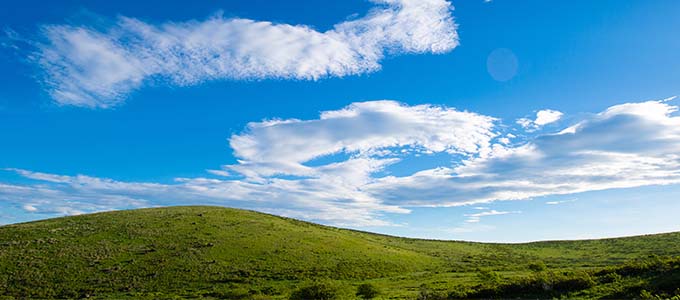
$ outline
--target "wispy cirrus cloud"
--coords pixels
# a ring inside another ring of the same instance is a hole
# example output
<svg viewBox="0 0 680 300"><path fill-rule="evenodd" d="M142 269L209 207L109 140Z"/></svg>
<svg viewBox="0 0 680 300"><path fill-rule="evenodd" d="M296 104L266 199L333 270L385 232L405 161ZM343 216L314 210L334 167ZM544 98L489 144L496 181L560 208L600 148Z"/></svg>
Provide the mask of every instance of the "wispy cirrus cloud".
<svg viewBox="0 0 680 300"><path fill-rule="evenodd" d="M127 182L81 175L71 176L57 175L18 169L10 169L23 177L34 181L28 184L0 184L0 201L21 208L28 213L41 215L45 217L144 207L201 204L240 207L332 224L362 226L385 226L390 224L380 218L381 213L408 213L407 209L384 205L350 188L341 181L335 181L331 178L322 178L302 180L273 179L265 183L252 183L239 180L225 180L206 178L176 178L174 183L165 184L138 182ZM357 168L367 165L371 166L371 161L353 161ZM353 169L351 175L362 172Z"/></svg>
<svg viewBox="0 0 680 300"><path fill-rule="evenodd" d="M210 172L218 177L178 178L173 183L125 182L81 175L73 176L57 175L24 170L10 170L31 181L23 184L0 183L0 200L33 214L54 215L136 207L184 204L203 204L235 206L338 225L390 225L385 214L409 213L412 207L454 206L610 189L680 183L680 117L676 116L678 108L667 100L616 105L596 114L587 115L577 122L554 132L531 135L510 145L502 142L504 126L496 118L440 106L426 105L409 106L392 101L376 101L355 103L339 110L324 112L315 120L267 120L249 124L244 131L231 137L230 143L239 162ZM405 160L432 155L447 156L435 168L419 165L402 177L390 173ZM478 212L466 216L472 224L486 216L509 213L478 206Z"/></svg>
<svg viewBox="0 0 680 300"><path fill-rule="evenodd" d="M560 205L560 204L576 202L578 200L576 199L571 199L567 200L563 200L553 201L549 201L545 202L545 204L550 205Z"/></svg>
<svg viewBox="0 0 680 300"><path fill-rule="evenodd" d="M502 211L492 210L488 210L478 213L470 214L466 214L465 217L469 218L464 222L469 223L479 223L483 217L494 216L512 214L522 213L518 211Z"/></svg>
<svg viewBox="0 0 680 300"><path fill-rule="evenodd" d="M385 56L412 53L444 53L458 46L458 37L451 13L453 7L446 0L372 0L376 6L365 17L336 24L333 29L323 32L304 25L276 24L271 22L216 16L203 21L171 22L160 24L150 24L134 18L120 17L114 25L107 28L67 25L49 25L42 28L42 41L36 42L37 51L31 56L44 72L43 80L49 93L59 104L105 108L120 104L130 92L150 82L158 82L182 86L194 85L205 81L222 79L239 80L273 78L305 80L360 74L380 70L380 62Z"/></svg>

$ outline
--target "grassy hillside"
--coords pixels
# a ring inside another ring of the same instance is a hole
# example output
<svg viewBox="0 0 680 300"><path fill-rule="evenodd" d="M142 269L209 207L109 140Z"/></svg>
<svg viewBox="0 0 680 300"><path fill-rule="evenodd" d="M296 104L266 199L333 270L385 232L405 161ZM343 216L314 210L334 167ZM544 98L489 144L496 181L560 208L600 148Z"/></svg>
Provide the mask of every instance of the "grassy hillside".
<svg viewBox="0 0 680 300"><path fill-rule="evenodd" d="M522 244L495 244L407 239L334 228L248 211L211 207L171 207L102 213L41 221L0 227L0 297L64 298L103 297L131 298L202 297L242 299L286 299L304 287L327 288L342 298L353 298L358 286L367 283L381 292L379 298L417 298L423 299L511 297L603 297L672 296L680 286L680 238L680 233L600 240L543 242Z"/></svg>

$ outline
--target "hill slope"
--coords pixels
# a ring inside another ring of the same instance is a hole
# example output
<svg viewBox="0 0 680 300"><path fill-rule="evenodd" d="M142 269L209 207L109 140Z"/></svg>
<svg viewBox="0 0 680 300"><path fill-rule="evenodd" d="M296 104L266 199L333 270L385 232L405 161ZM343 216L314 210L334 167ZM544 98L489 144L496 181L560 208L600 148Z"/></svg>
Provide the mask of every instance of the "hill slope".
<svg viewBox="0 0 680 300"><path fill-rule="evenodd" d="M680 256L680 233L600 240L526 243L522 244L496 244L408 239L334 228L243 210L212 207L170 207L101 213L48 220L0 227L0 296L14 297L67 298L96 296L103 297L118 297L211 296L221 298L287 298L292 290L310 280L326 278L349 290L361 282L370 282L383 290L383 297L405 298L431 292L469 289L469 296L488 288L479 284L490 280L496 288L544 272L540 266L544 264L554 272L588 271L587 275L597 280L598 272L607 272L611 267L653 255L658 263L666 265L670 261L657 258ZM648 282L638 281L636 293ZM486 291L481 297L495 296L494 292ZM345 291L347 297L353 293Z"/></svg>

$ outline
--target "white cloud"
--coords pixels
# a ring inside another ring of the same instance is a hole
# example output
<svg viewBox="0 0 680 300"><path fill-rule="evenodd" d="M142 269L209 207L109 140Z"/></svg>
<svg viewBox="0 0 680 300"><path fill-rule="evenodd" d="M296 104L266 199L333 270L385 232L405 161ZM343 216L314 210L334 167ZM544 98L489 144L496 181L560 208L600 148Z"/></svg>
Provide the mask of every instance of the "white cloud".
<svg viewBox="0 0 680 300"><path fill-rule="evenodd" d="M481 219L486 217L513 214L520 214L522 211L502 211L492 210L487 207L472 207L473 209L478 210L483 210L482 212L463 215L468 218L459 226L452 228L443 229L447 232L455 234L461 234L481 232L490 231L495 229L496 227L491 225L483 224L481 221Z"/></svg>
<svg viewBox="0 0 680 300"><path fill-rule="evenodd" d="M663 101L649 101L614 106L599 114L591 116L571 127L570 131L539 136L517 147L496 147L490 155L466 160L459 166L427 170L405 177L384 177L365 189L374 195L380 195L385 203L402 206L419 205L459 205L504 200L526 199L540 196L566 194L597 190L680 183L680 118L671 114L678 109Z"/></svg>
<svg viewBox="0 0 680 300"><path fill-rule="evenodd" d="M464 222L469 223L479 223L483 217L494 216L510 214L513 214L522 213L518 211L507 211L487 210L489 211L484 211L479 213L469 214L464 215L469 218Z"/></svg>
<svg viewBox="0 0 680 300"><path fill-rule="evenodd" d="M265 183L250 183L238 180L222 180L203 178L177 178L175 183L165 184L134 182L124 182L81 175L73 176L54 175L15 169L13 171L28 179L34 179L36 183L20 185L0 184L0 201L18 206L36 208L31 212L50 215L68 215L99 211L163 205L195 204L222 205L246 208L340 225L367 226L385 226L391 224L380 219L381 213L408 213L407 209L379 204L377 200L362 193L342 178L333 176L300 180L271 179ZM376 167L370 160L356 159L343 164L351 166L351 173L345 175L356 175L362 172L353 167L371 166ZM335 164L329 169L338 168Z"/></svg>
<svg viewBox="0 0 680 300"><path fill-rule="evenodd" d="M21 175L44 183L39 185L21 186L26 192L0 193L0 199L19 203L25 199L44 199L56 203L67 202L78 208L84 201L93 204L91 209L98 210L99 204L113 208L179 203L194 203L232 205L336 224L369 225L388 225L379 216L385 213L408 213L408 208L382 204L380 199L363 191L363 187L377 179L373 176L390 165L398 162L402 156L420 153L450 153L454 155L476 156L490 151L495 119L489 117L445 107L426 105L409 106L392 101L375 101L352 104L341 110L323 112L317 120L274 120L250 123L244 132L231 137L230 142L239 163L211 173L238 177L222 179L194 178L178 178L175 184L129 183L80 175L66 176L11 169ZM312 162L333 155L342 156L324 163Z"/></svg>
<svg viewBox="0 0 680 300"><path fill-rule="evenodd" d="M197 84L207 80L226 79L234 80L276 78L309 80L332 76L344 76L372 72L380 69L380 61L387 55L406 53L444 53L458 46L458 37L451 13L453 7L446 0L372 0L377 5L365 17L336 24L332 30L320 32L308 26L283 24L217 16L204 21L170 22L158 25L149 24L133 18L121 17L114 26L102 30L86 26L52 25L43 27L44 41L37 44L39 50L32 56L45 72L44 81L52 97L60 104L90 107L108 107L121 103L130 92L151 81L184 86Z"/></svg>
<svg viewBox="0 0 680 300"><path fill-rule="evenodd" d="M487 216L503 215L511 213L515 213L513 212L504 211L488 210L490 211L485 211L480 213L470 214L466 214L465 216L472 218L479 218Z"/></svg>
<svg viewBox="0 0 680 300"><path fill-rule="evenodd" d="M574 199L571 199L569 200L551 201L544 202L546 203L544 204L551 205L557 205L561 204L574 202L578 200Z"/></svg>
<svg viewBox="0 0 680 300"><path fill-rule="evenodd" d="M391 225L385 218L386 214L409 212L411 207L428 206L451 206L567 194L606 189L680 183L680 117L674 115L678 108L665 101L651 101L613 106L598 114L593 114L565 129L506 145L500 143L503 128L495 118L444 107L428 105L409 106L391 101L353 103L342 110L323 112L317 120L273 120L251 123L244 132L231 137L230 142L240 162L212 172L227 177L207 178L177 178L174 183L126 182L80 175L68 176L10 169L33 182L26 184L0 183L0 200L16 207L33 207L36 214L68 214L135 207L183 204L201 204L235 206L338 225ZM420 168L404 176L389 175L391 170L406 159L433 154L448 156L435 168ZM486 216L507 213L478 207L479 213L467 215L470 224Z"/></svg>
<svg viewBox="0 0 680 300"><path fill-rule="evenodd" d="M245 133L231 137L230 144L240 161L237 165L225 166L226 170L234 171L253 179L280 174L304 176L316 176L320 172L329 173L328 169L308 167L303 164L317 158L338 153L343 153L361 156L382 157L391 153L390 149L407 147L413 151L427 153L442 152L472 155L484 154L491 151L491 140L497 135L492 131L495 119L474 113L458 111L454 109L428 105L406 106L393 101L373 101L352 104L342 110L323 112L318 120L278 120L250 123ZM383 157L377 161L386 161Z"/></svg>
<svg viewBox="0 0 680 300"><path fill-rule="evenodd" d="M518 124L529 131L533 131L539 129L545 125L556 122L556 121L560 120L564 113L554 110L545 109L547 110L541 110L537 112L534 120L526 118L521 118L516 121L517 125Z"/></svg>
<svg viewBox="0 0 680 300"><path fill-rule="evenodd" d="M537 111L536 118L533 123L539 126L543 126L557 121L562 117L563 113L558 111L552 110L542 110L538 112Z"/></svg>
<svg viewBox="0 0 680 300"><path fill-rule="evenodd" d="M28 212L35 212L39 210L34 206L29 204L26 204L22 206L22 210L23 209Z"/></svg>

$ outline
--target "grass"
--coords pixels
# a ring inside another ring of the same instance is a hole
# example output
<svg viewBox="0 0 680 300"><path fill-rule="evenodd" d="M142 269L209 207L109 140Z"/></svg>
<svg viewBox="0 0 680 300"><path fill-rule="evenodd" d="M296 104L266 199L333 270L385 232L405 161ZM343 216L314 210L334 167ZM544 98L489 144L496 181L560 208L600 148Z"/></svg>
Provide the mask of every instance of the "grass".
<svg viewBox="0 0 680 300"><path fill-rule="evenodd" d="M680 286L680 233L598 240L542 242L521 244L498 244L410 239L335 228L250 211L212 207L169 207L82 215L0 227L0 298L172 298L205 297L235 299L286 299L316 287L335 290L334 298L355 299L358 286L369 284L380 292L378 298L390 299L488 298L527 297L540 298L673 297ZM561 284L569 288L557 289Z"/></svg>

